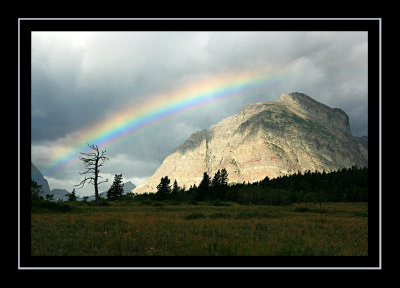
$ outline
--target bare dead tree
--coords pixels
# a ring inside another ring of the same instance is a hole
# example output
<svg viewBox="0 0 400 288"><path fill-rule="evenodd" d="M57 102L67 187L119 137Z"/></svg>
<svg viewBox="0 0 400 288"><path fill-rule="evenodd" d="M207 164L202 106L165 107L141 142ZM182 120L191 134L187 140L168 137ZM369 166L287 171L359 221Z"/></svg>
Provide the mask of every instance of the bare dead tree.
<svg viewBox="0 0 400 288"><path fill-rule="evenodd" d="M98 146L94 145L87 144L94 152L89 153L85 153L81 152L79 158L79 159L83 161L85 166L85 171L78 174L86 176L78 185L73 185L79 189L83 187L87 182L94 185L95 191L95 198L97 202L99 197L98 189L98 185L105 182L108 182L108 179L99 182L99 178L103 177L99 175L100 171L99 168L102 166L105 160L109 160L109 158L105 156L106 150L100 152Z"/></svg>

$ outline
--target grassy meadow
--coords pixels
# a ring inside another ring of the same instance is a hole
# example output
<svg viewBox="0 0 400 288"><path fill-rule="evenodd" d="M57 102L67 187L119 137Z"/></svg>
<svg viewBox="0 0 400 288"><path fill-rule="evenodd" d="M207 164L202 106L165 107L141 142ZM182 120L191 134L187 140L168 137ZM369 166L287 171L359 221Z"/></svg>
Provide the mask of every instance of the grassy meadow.
<svg viewBox="0 0 400 288"><path fill-rule="evenodd" d="M285 255L364 256L368 255L368 206L367 202L349 203L324 203L321 210L319 204L305 209L296 205L281 206L255 205L249 206L223 202L214 203L202 202L197 205L181 204L175 205L158 202L146 205L135 202L111 202L111 206L90 206L76 202L67 204L75 207L70 211L54 212L44 209L33 211L31 217L31 255L115 256L190 255L208 255L212 256L225 255L237 256L242 255L278 256Z"/></svg>

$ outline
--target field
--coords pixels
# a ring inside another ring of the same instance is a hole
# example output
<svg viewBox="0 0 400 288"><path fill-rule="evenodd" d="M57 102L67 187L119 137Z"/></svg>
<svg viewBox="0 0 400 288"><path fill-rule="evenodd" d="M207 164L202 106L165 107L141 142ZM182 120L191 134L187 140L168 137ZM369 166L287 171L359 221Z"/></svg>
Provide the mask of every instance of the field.
<svg viewBox="0 0 400 288"><path fill-rule="evenodd" d="M296 205L284 206L247 206L234 203L209 203L170 205L162 203L148 205L132 202L115 202L108 206L89 206L78 203L67 203L74 206L73 210L66 212L36 211L31 214L31 255L102 255L106 256L165 255L208 255L212 256L225 255L308 255L348 256L368 255L368 203L324 203L321 210L318 205L305 209Z"/></svg>

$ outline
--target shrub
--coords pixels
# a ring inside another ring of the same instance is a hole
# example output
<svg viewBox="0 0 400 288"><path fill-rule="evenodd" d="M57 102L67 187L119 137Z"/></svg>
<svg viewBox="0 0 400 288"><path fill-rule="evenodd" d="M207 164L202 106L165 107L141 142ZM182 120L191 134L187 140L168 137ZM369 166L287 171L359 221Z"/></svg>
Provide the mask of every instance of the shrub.
<svg viewBox="0 0 400 288"><path fill-rule="evenodd" d="M102 198L100 198L96 204L98 206L110 206L110 203L106 200Z"/></svg>
<svg viewBox="0 0 400 288"><path fill-rule="evenodd" d="M168 203L166 204L171 205L181 205L181 202L177 200L170 200L166 202Z"/></svg>
<svg viewBox="0 0 400 288"><path fill-rule="evenodd" d="M192 213L187 215L186 214L185 219L188 220L197 219L201 219L207 217L204 214L200 213Z"/></svg>
<svg viewBox="0 0 400 288"><path fill-rule="evenodd" d="M305 212L310 211L310 209L306 207L296 207L294 211L297 212Z"/></svg>
<svg viewBox="0 0 400 288"><path fill-rule="evenodd" d="M356 217L368 217L368 212L362 211L355 211L354 213L353 211L353 216Z"/></svg>
<svg viewBox="0 0 400 288"><path fill-rule="evenodd" d="M218 200L213 200L215 201L211 201L210 204L210 205L215 206L231 206L231 204L229 203L225 203Z"/></svg>
<svg viewBox="0 0 400 288"><path fill-rule="evenodd" d="M222 218L226 219L227 218L232 218L232 215L228 213L224 213L219 212L211 214L208 217L211 219L215 219Z"/></svg>
<svg viewBox="0 0 400 288"><path fill-rule="evenodd" d="M237 219L242 219L259 218L276 218L267 211L242 211L235 215L236 220Z"/></svg>
<svg viewBox="0 0 400 288"><path fill-rule="evenodd" d="M154 202L150 199L142 199L140 202L141 205L152 205L153 203Z"/></svg>
<svg viewBox="0 0 400 288"><path fill-rule="evenodd" d="M162 202L158 201L153 201L155 202L152 202L151 206L154 207L163 207L166 205Z"/></svg>
<svg viewBox="0 0 400 288"><path fill-rule="evenodd" d="M73 210L73 207L60 201L61 202L55 202L48 200L39 200L37 201L32 201L32 212L59 212L64 213Z"/></svg>
<svg viewBox="0 0 400 288"><path fill-rule="evenodd" d="M312 209L314 210L309 210L314 213L325 214L329 212L325 209Z"/></svg>

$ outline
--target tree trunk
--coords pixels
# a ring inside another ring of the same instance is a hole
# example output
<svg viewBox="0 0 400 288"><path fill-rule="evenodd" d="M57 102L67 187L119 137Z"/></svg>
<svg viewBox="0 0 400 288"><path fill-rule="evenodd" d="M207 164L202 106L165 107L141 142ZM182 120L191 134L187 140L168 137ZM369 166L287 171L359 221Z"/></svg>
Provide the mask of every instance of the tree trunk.
<svg viewBox="0 0 400 288"><path fill-rule="evenodd" d="M98 186L98 157L96 159L94 175L94 180L95 196L96 201L97 203L99 199Z"/></svg>

